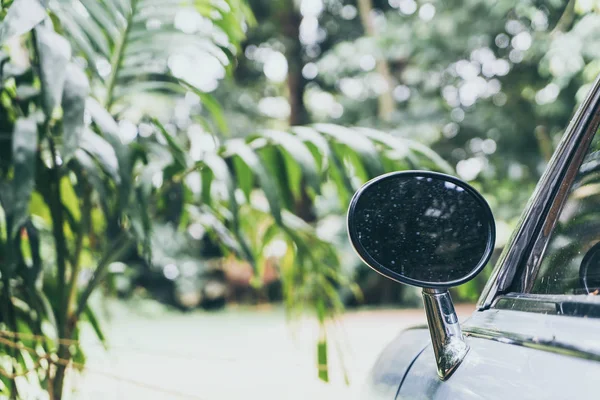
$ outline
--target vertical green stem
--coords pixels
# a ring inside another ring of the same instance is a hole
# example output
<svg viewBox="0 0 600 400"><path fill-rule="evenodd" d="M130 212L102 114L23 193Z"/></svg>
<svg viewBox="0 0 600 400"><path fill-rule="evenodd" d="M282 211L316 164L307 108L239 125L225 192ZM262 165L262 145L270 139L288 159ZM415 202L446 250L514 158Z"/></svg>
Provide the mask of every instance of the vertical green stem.
<svg viewBox="0 0 600 400"><path fill-rule="evenodd" d="M59 299L56 311L57 333L60 338L70 338L72 330L69 326L69 321L66 317L67 299L68 295L65 289L66 283L68 252L64 229L65 222L60 184L60 166L57 162L57 154L55 144L51 134L51 116L46 114L42 129L48 140L51 157L51 165L47 172L48 197L46 200L49 206L52 223L52 229L55 247L56 257ZM61 400L65 374L65 366L58 365L51 386L51 399ZM39 56L36 52L37 46L37 35L34 29L31 35L33 43L34 61L39 73ZM58 350L58 357L64 359L70 359L71 357L68 346L60 344ZM39 97L44 98L43 94Z"/></svg>
<svg viewBox="0 0 600 400"><path fill-rule="evenodd" d="M52 222L52 227L55 246L57 266L58 284L58 292L61 299L59 309L64 311L66 303L66 293L65 289L66 283L66 273L68 254L64 229L64 218L60 185L60 178L59 167L56 162L56 152L53 140L49 138L51 156L52 158L52 167L48 172L50 192L49 205ZM65 322L61 315L65 314L59 312L57 317L59 335L62 335Z"/></svg>
<svg viewBox="0 0 600 400"><path fill-rule="evenodd" d="M56 151L52 138L49 138L50 148L52 159L52 167L49 171L50 185L50 195L49 202L55 246L57 263L59 304L56 315L58 334L60 338L70 338L72 331L69 326L71 321L68 318L68 294L66 291L66 266L68 257L68 253L64 231L64 220L61 191L60 186L60 178L59 167L56 162ZM62 398L66 366L62 365L57 365L52 387L53 392L52 396L53 400L59 400ZM68 346L60 343L58 351L58 357L62 359L66 359L70 360L71 356Z"/></svg>
<svg viewBox="0 0 600 400"><path fill-rule="evenodd" d="M319 323L319 337L317 345L318 378L325 382L329 382L329 376L328 355L327 346L328 348L327 335L325 323L326 316L325 305L322 299L317 301L317 315Z"/></svg>
<svg viewBox="0 0 600 400"><path fill-rule="evenodd" d="M75 310L75 306L77 290L77 283L79 274L81 267L81 262L80 257L83 246L83 241L89 232L91 219L91 210L92 206L91 201L91 191L86 182L82 182L83 190L81 204L81 218L78 233L77 231L76 243L72 261L72 272L70 277L65 312L65 320L70 319Z"/></svg>
<svg viewBox="0 0 600 400"><path fill-rule="evenodd" d="M10 233L12 230L12 224L7 219L7 229L8 235L5 248L5 253L6 259L2 269L2 283L3 285L1 298L4 306L4 313L6 317L6 323L9 330L13 332L17 332L17 325L15 311L11 296L10 278L15 268L15 263L16 259L15 254L16 241L12 239ZM12 373L17 356L17 348L11 347L7 350L11 358L11 369L8 373ZM18 392L15 379L11 379L10 395L10 399L18 399Z"/></svg>
<svg viewBox="0 0 600 400"><path fill-rule="evenodd" d="M125 29L115 46L115 48L111 58L111 72L108 79L105 99L103 105L109 112L114 100L114 91L119 71L127 44L128 36L133 22L133 18L136 12L137 0L131 0L131 9L129 15L127 16Z"/></svg>

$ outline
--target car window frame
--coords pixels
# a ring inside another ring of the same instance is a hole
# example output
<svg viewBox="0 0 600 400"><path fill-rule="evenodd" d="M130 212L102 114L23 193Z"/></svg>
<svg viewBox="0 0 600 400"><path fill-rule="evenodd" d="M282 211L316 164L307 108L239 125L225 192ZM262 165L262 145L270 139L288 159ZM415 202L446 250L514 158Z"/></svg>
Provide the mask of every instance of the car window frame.
<svg viewBox="0 0 600 400"><path fill-rule="evenodd" d="M536 307L531 307L531 301L542 301L538 295L529 295L540 267L543 256L561 212L585 156L600 124L600 75L599 75L573 117L536 187L508 243L498 260L477 304L478 311L493 308L496 303L508 294L513 307L527 297L526 308L530 311L534 311ZM554 300L560 302L560 299L554 296Z"/></svg>

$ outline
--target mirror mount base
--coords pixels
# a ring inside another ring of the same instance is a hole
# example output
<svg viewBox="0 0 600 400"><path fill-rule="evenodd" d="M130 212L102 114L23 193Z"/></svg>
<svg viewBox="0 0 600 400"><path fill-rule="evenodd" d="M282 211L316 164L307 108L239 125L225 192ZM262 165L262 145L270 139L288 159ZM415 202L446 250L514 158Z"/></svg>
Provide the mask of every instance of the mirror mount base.
<svg viewBox="0 0 600 400"><path fill-rule="evenodd" d="M463 360L469 350L469 347L463 336L455 310L448 289L435 289L423 288L422 293L427 319L437 366L438 375L441 380L447 380Z"/></svg>

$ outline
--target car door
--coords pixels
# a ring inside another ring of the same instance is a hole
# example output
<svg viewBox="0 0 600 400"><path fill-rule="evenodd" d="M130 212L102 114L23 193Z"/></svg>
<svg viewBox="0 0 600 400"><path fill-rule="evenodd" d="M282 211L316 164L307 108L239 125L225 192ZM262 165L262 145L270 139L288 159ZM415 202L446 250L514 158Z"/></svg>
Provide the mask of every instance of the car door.
<svg viewBox="0 0 600 400"><path fill-rule="evenodd" d="M462 328L471 349L456 371L445 381L439 380L436 373L436 364L431 346L427 347L417 358L405 376L397 394L396 399L564 399L597 397L600 372L600 136L596 131L600 118L600 80L597 80L570 126L539 184L509 244L504 251L481 298L478 309Z"/></svg>
<svg viewBox="0 0 600 400"><path fill-rule="evenodd" d="M593 337L600 329L600 322L593 319L543 314L530 312L493 309L476 313L462 328L471 349L461 364L448 380L442 381L437 377L435 360L432 347L428 346L417 358L405 377L395 399L563 399L586 398L597 392L597 380L600 375L600 364L593 356L594 352L600 353L600 347ZM587 342L590 346L583 351L576 348Z"/></svg>

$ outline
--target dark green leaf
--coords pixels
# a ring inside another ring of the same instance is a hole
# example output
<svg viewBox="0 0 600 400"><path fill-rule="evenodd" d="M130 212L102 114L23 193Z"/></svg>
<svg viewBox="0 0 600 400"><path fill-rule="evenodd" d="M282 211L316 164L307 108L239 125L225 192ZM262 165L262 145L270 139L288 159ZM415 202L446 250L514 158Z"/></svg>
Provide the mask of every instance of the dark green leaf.
<svg viewBox="0 0 600 400"><path fill-rule="evenodd" d="M379 159L379 155L373 143L362 134L354 130L337 125L329 124L317 124L313 127L319 131L330 136L336 142L345 146L357 155L370 177L378 176L384 172L383 168Z"/></svg>
<svg viewBox="0 0 600 400"><path fill-rule="evenodd" d="M227 164L224 159L213 153L207 153L201 162L211 171L215 178L217 180L221 182L226 186L228 193L231 211L235 218L237 218L237 202L235 198L235 185Z"/></svg>
<svg viewBox="0 0 600 400"><path fill-rule="evenodd" d="M320 188L320 180L316 163L312 155L304 143L294 135L284 131L277 131L267 130L261 132L261 135L267 138L271 141L281 146L293 159L300 167L306 182L308 186L318 193Z"/></svg>
<svg viewBox="0 0 600 400"><path fill-rule="evenodd" d="M248 166L240 157L234 156L232 160L235 173L235 177L237 185L244 194L247 200L250 201L250 195L254 187L254 175L252 171Z"/></svg>
<svg viewBox="0 0 600 400"><path fill-rule="evenodd" d="M119 164L114 148L106 140L89 129L85 129L81 139L81 147L90 154L95 157L105 172L109 174L117 183L120 183Z"/></svg>
<svg viewBox="0 0 600 400"><path fill-rule="evenodd" d="M27 234L30 248L32 263L31 268L28 268L26 279L29 286L40 288L42 284L40 277L43 268L40 251L40 233L30 220L26 223L25 227Z"/></svg>
<svg viewBox="0 0 600 400"><path fill-rule="evenodd" d="M255 258L247 243L246 239L242 234L240 229L238 204L235 195L235 185L227 164L224 159L213 153L207 153L202 161L205 166L210 169L215 178L226 186L229 198L229 209L231 213L233 233L239 244L240 248L239 254L252 264L255 268Z"/></svg>
<svg viewBox="0 0 600 400"><path fill-rule="evenodd" d="M420 153L433 161L440 171L450 174L454 173L452 167L435 152L429 148L415 141L394 136L376 130L365 128L354 128L373 140L384 144L393 150L401 157L412 158L412 152L415 151ZM417 161L413 161L415 164Z"/></svg>
<svg viewBox="0 0 600 400"><path fill-rule="evenodd" d="M70 62L67 67L67 75L64 87L62 100L63 116L63 141L62 154L63 162L67 162L71 158L78 147L83 134L84 126L85 101L89 92L89 83L86 75L79 67Z"/></svg>
<svg viewBox="0 0 600 400"><path fill-rule="evenodd" d="M99 339L102 344L106 346L106 337L104 333L100 323L97 318L94 312L89 305L86 305L84 312L85 317L92 327L95 333L97 338Z"/></svg>
<svg viewBox="0 0 600 400"><path fill-rule="evenodd" d="M209 206L212 204L211 187L212 182L214 178L214 175L211 169L207 168L202 168L200 172L201 176L201 195L203 203Z"/></svg>
<svg viewBox="0 0 600 400"><path fill-rule="evenodd" d="M301 182L302 178L300 168L295 164L290 167L295 167L296 174L288 172L288 166L285 160L286 152L280 152L278 148L271 146L259 149L259 153L264 165L273 177L281 196L281 202L284 208L294 210L294 196L299 197L301 192Z"/></svg>
<svg viewBox="0 0 600 400"><path fill-rule="evenodd" d="M236 234L231 232L219 219L209 207L201 207L200 211L196 213L193 213L194 219L209 231L213 233L226 248L234 252L240 256L245 257L245 255L241 247L239 242L236 238Z"/></svg>
<svg viewBox="0 0 600 400"><path fill-rule="evenodd" d="M127 208L130 201L131 192L133 188L132 181L132 170L133 166L132 157L129 147L122 142L118 126L116 122L109 112L94 99L90 98L86 101L86 109L90 114L94 122L102 133L104 138L111 146L118 162L118 174L119 178L117 182L119 186L119 206L121 210Z"/></svg>
<svg viewBox="0 0 600 400"><path fill-rule="evenodd" d="M291 127L292 132L307 144L307 146L311 152L321 171L325 170L327 167L327 162L331 152L330 146L325 138L318 132L312 128L299 126Z"/></svg>
<svg viewBox="0 0 600 400"><path fill-rule="evenodd" d="M28 217L28 213L29 201L35 185L36 157L38 142L37 126L34 120L21 118L16 121L13 136L13 154L14 176L12 182L13 197L12 228L11 237L14 237Z"/></svg>
<svg viewBox="0 0 600 400"><path fill-rule="evenodd" d="M55 107L60 104L67 73L67 66L71 57L71 48L67 40L52 29L40 25L35 28L37 51L39 56L40 72L40 77L42 84L43 103L47 118L51 116Z"/></svg>
<svg viewBox="0 0 600 400"><path fill-rule="evenodd" d="M108 201L110 200L109 195L103 175L95 161L92 158L87 152L81 149L77 149L74 154L74 158L79 166L81 173L97 193L99 202L107 220L111 215Z"/></svg>
<svg viewBox="0 0 600 400"><path fill-rule="evenodd" d="M148 258L150 258L152 254L152 249L150 245L152 229L152 224L150 219L148 194L141 188L139 187L133 191L134 195L133 202L128 205L127 210L127 214L131 221L134 232L138 239L142 244L142 248L144 255Z"/></svg>
<svg viewBox="0 0 600 400"><path fill-rule="evenodd" d="M270 206L272 216L277 224L282 224L281 213L281 208L279 200L279 194L272 177L268 173L257 154L241 139L235 139L228 142L226 146L226 151L239 157L252 173L256 176L266 198Z"/></svg>

